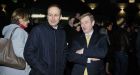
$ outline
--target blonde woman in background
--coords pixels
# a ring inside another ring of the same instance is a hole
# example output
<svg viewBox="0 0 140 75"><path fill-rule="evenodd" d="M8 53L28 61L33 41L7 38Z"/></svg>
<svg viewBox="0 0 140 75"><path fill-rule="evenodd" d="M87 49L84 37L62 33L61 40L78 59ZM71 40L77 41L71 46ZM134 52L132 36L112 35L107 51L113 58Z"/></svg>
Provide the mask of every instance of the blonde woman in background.
<svg viewBox="0 0 140 75"><path fill-rule="evenodd" d="M11 33L13 30L13 29L17 28L13 34L12 39L12 40L14 51L17 57L22 57L24 60L23 53L25 44L28 37L28 35L26 31L24 29L28 27L29 19L29 15L26 10L22 9L23 8L19 8L17 9L12 13L11 20L11 24L8 25L3 28L2 33L5 39L6 38L10 38ZM30 70L30 68L27 64L26 67L24 70L20 70L9 67L4 66L0 66L0 75L28 75L28 74Z"/></svg>

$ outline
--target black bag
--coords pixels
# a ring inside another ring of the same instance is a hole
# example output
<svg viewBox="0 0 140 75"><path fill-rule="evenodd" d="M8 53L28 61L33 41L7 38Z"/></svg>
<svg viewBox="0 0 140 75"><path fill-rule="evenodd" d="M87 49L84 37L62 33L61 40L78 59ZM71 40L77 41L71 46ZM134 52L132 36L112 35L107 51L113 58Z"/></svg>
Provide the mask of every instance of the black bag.
<svg viewBox="0 0 140 75"><path fill-rule="evenodd" d="M18 27L16 27L12 32L9 39L4 38L0 38L0 64L1 66L5 66L13 68L22 70L25 69L26 65L26 63L24 59L20 57L17 57L14 52L13 48L12 41L11 39L14 32Z"/></svg>

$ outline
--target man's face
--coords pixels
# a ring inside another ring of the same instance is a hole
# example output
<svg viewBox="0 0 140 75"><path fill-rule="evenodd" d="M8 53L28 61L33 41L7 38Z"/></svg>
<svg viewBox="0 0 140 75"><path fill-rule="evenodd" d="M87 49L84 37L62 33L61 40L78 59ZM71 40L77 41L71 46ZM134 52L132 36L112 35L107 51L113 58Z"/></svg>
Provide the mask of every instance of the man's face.
<svg viewBox="0 0 140 75"><path fill-rule="evenodd" d="M80 20L82 29L84 33L88 33L93 30L94 22L93 20L92 22L89 16L86 16L84 17Z"/></svg>
<svg viewBox="0 0 140 75"><path fill-rule="evenodd" d="M61 12L59 8L57 7L50 7L48 10L48 16L47 14L48 23L53 27L57 26L58 22L59 23L61 15Z"/></svg>

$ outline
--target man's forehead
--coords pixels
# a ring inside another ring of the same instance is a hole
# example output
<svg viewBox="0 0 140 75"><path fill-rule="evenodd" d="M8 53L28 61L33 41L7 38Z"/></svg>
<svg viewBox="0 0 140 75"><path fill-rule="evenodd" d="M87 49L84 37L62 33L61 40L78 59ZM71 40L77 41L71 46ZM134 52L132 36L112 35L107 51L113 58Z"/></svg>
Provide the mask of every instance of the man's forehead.
<svg viewBox="0 0 140 75"><path fill-rule="evenodd" d="M48 11L53 10L59 10L59 11L61 10L57 7L55 6L51 6L53 7L48 8Z"/></svg>
<svg viewBox="0 0 140 75"><path fill-rule="evenodd" d="M50 7L48 10L48 14L52 14L52 13L56 14L56 13L60 14L61 12L59 8L57 7Z"/></svg>
<svg viewBox="0 0 140 75"><path fill-rule="evenodd" d="M90 17L89 16L85 16L80 19L82 20L87 20L88 19L89 21Z"/></svg>

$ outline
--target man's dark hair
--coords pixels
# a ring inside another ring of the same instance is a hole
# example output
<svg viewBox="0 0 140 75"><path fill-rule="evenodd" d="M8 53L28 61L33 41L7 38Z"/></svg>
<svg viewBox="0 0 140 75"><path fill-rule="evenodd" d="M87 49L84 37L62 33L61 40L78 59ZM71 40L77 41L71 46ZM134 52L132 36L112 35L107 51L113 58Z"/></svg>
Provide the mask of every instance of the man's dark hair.
<svg viewBox="0 0 140 75"><path fill-rule="evenodd" d="M61 7L57 4L52 4L48 6L48 9L52 7L56 7L60 9L60 15L62 12L61 11ZM47 11L48 13L48 10Z"/></svg>

